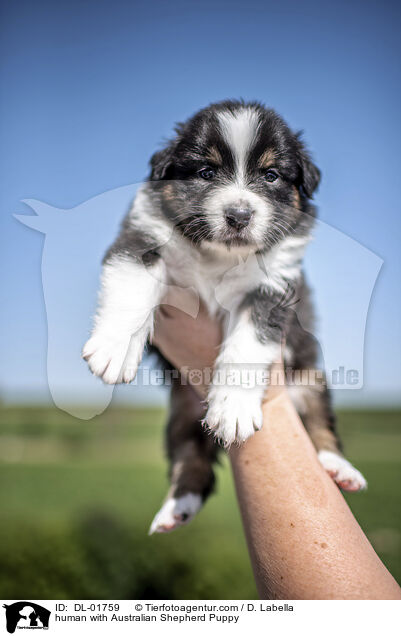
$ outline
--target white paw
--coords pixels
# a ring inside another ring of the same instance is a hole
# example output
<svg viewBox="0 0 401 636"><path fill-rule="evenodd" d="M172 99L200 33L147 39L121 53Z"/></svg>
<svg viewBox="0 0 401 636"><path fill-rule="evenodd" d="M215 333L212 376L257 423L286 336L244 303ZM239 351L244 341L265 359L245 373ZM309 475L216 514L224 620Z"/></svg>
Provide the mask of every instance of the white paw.
<svg viewBox="0 0 401 636"><path fill-rule="evenodd" d="M318 453L318 457L321 463L324 468L342 490L349 491L359 491L367 488L367 482L361 473L346 459L330 451L323 450Z"/></svg>
<svg viewBox="0 0 401 636"><path fill-rule="evenodd" d="M263 390L255 389L246 389L239 387L212 387L208 398L209 404L205 419L207 425L217 438L221 440L227 448L234 442L242 443L262 427L262 410L261 406L263 393Z"/></svg>
<svg viewBox="0 0 401 636"><path fill-rule="evenodd" d="M179 498L170 498L164 503L162 507L156 515L150 527L149 534L158 533L168 533L181 526L189 523L200 509L202 505L202 499L199 494L189 493Z"/></svg>
<svg viewBox="0 0 401 636"><path fill-rule="evenodd" d="M134 337L128 336L118 338L106 333L95 331L91 338L88 340L83 349L82 356L88 363L89 367L93 374L101 378L106 384L114 384L124 382L131 382L135 377L140 359L143 351L143 344Z"/></svg>

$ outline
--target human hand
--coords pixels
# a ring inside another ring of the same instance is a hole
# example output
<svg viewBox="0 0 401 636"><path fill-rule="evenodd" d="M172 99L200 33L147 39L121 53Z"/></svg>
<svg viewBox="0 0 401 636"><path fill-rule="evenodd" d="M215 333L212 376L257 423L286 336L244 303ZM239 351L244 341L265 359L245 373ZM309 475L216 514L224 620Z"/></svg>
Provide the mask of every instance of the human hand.
<svg viewBox="0 0 401 636"><path fill-rule="evenodd" d="M202 397L206 396L212 373L213 366L222 340L222 331L221 326L217 320L210 317L205 307L201 304L196 319L172 305L168 304L160 306L156 314L153 342L159 349L163 356L190 379L190 372L194 370L202 371L204 380L209 380L201 384L197 383L194 387ZM270 387L265 396L264 401L272 400L285 386L282 360L277 360L270 374Z"/></svg>
<svg viewBox="0 0 401 636"><path fill-rule="evenodd" d="M184 312L170 305L162 305L156 314L155 323L155 329L153 341L165 358L169 360L179 370L187 375L194 370L202 371L204 377L210 377L214 362L220 346L222 334L220 324L209 316L205 308L201 305L197 317L193 318ZM207 383L195 385L196 390L205 396L207 391ZM203 373L205 369L210 370L210 374Z"/></svg>

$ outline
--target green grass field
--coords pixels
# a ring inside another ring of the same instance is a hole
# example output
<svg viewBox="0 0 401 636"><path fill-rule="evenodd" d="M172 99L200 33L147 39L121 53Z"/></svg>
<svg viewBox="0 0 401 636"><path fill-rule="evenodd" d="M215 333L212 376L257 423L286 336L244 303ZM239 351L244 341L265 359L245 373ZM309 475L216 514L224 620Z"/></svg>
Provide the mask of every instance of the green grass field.
<svg viewBox="0 0 401 636"><path fill-rule="evenodd" d="M163 455L163 410L111 408L92 421L78 420L54 408L3 408L1 412L0 481L0 598L101 599L214 599L256 598L256 593L233 489L230 469L225 457L218 471L218 490L193 524L170 535L147 536L148 527L166 492L166 466ZM400 411L344 411L339 414L340 429L349 457L363 471L369 482L369 491L347 496L351 508L382 559L396 578L401 581L401 434Z"/></svg>

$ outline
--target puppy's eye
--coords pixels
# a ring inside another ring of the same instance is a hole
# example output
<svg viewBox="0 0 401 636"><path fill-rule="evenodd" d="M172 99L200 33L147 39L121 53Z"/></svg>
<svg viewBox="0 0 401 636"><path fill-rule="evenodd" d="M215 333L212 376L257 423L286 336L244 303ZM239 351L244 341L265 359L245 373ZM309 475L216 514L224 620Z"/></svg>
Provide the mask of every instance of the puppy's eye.
<svg viewBox="0 0 401 636"><path fill-rule="evenodd" d="M213 168L209 167L208 167L201 169L198 173L198 174L202 179L207 180L211 180L216 176L216 172Z"/></svg>
<svg viewBox="0 0 401 636"><path fill-rule="evenodd" d="M276 181L279 177L278 173L274 170L272 169L268 169L264 174L265 179L270 183L272 183Z"/></svg>

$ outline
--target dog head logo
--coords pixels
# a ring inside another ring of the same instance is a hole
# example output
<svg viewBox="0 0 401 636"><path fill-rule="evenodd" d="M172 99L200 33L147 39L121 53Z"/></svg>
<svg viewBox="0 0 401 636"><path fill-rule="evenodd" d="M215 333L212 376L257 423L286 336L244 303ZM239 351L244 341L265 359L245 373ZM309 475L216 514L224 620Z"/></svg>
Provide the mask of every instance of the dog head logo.
<svg viewBox="0 0 401 636"><path fill-rule="evenodd" d="M47 374L49 389L56 406L77 417L88 419L104 411L111 401L114 387L103 384L90 374L81 357L81 349L88 336L90 317L94 312L101 261L108 243L116 236L120 221L138 190L138 184L132 184L99 195L69 210L56 208L36 200L24 200L36 215L14 215L21 223L45 234L42 257L42 280L48 327ZM382 259L343 233L317 219L315 229L316 240L308 247L305 259L306 270L311 272L319 309L318 339L321 344L328 380L332 388L355 389L363 387L363 361L365 326L373 288L382 264ZM221 283L216 286L215 297L222 310L227 309L226 293L232 294L238 279L249 276L251 281L258 269L268 273L271 269L271 252L240 258L238 264L229 267ZM195 289L191 303L184 301L180 289L172 289L175 285L167 284L166 293L178 292L169 303L196 317L199 300ZM339 369L358 370L358 381L350 383L337 379ZM79 395L84 391L90 398L90 407L77 405L69 396L76 390ZM298 306L291 301L293 312L297 313ZM302 315L297 317L302 327ZM165 236L164 243L171 239ZM287 267L285 260L281 266Z"/></svg>
<svg viewBox="0 0 401 636"><path fill-rule="evenodd" d="M7 631L12 634L15 632L16 628L21 629L48 629L50 616L51 612L45 608L37 604L30 601L21 601L8 605L3 605L6 611L6 623Z"/></svg>

